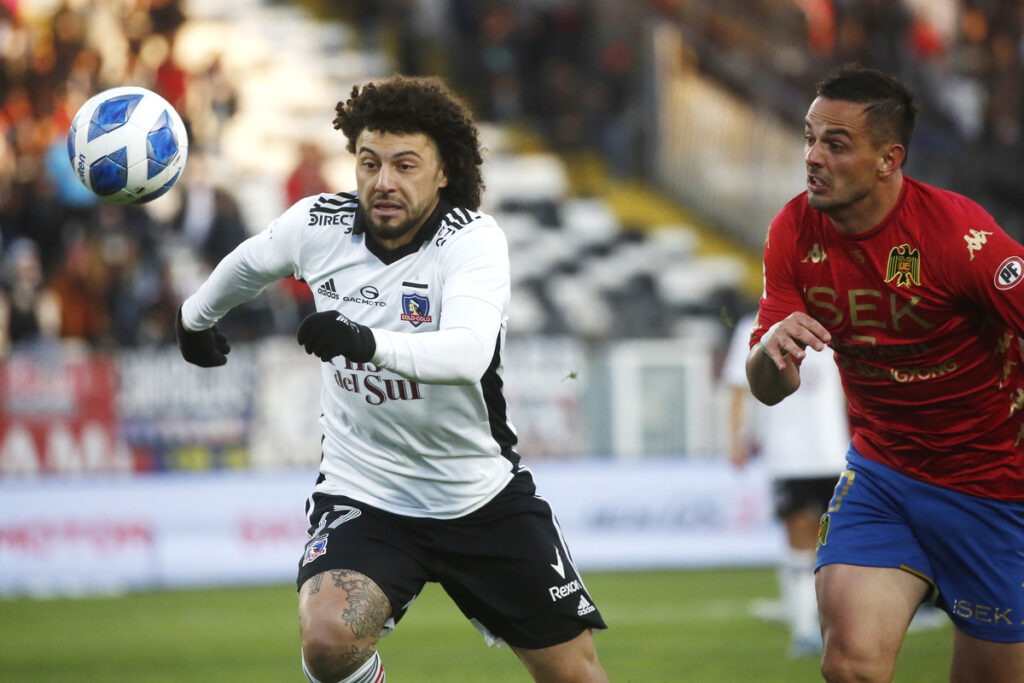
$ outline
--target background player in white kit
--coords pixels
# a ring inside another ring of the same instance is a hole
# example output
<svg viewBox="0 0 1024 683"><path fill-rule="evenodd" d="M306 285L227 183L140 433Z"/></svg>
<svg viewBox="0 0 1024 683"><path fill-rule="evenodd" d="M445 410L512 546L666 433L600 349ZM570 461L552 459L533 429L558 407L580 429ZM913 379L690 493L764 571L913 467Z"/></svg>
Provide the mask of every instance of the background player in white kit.
<svg viewBox="0 0 1024 683"><path fill-rule="evenodd" d="M302 666L310 681L356 683L385 680L376 641L394 627L427 581L438 581L490 644L507 642L537 681L607 681L593 646L592 630L606 627L572 561L549 505L536 494L530 472L520 465L514 429L506 414L501 375L510 287L507 242L492 217L478 212L483 187L477 130L467 110L438 79L396 77L353 89L349 100L338 104L334 126L345 134L356 159L357 192L306 197L223 259L202 287L181 306L175 327L184 359L204 367L223 365L230 346L214 325L228 311L279 278L294 275L311 286L318 309L300 324L297 341L322 360L322 462L315 490L307 504L309 536L298 574Z"/></svg>
<svg viewBox="0 0 1024 683"><path fill-rule="evenodd" d="M769 407L754 400L750 392L745 369L756 314L748 314L737 323L722 372L723 381L730 390L730 458L735 465L743 466L755 455L761 458L772 481L775 511L785 527L787 542L778 571L781 599L791 635L789 656L795 658L817 656L821 649L814 576L815 552L820 517L825 512L839 476L845 467L845 455L850 439L846 410L846 401L831 349L806 356L800 368L802 390L780 404Z"/></svg>

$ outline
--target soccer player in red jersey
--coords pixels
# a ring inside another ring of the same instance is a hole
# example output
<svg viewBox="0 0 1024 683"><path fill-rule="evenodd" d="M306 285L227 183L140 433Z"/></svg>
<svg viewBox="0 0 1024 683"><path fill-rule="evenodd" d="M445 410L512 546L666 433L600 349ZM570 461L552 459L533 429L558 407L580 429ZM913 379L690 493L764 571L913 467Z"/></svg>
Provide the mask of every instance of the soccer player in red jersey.
<svg viewBox="0 0 1024 683"><path fill-rule="evenodd" d="M776 404L800 387L799 363L810 353L832 346L848 398L852 441L846 465L819 531L816 585L824 646L822 673L827 681L891 681L903 635L919 603L933 598L955 623L950 681L1020 682L1024 680L1024 373L1019 337L1024 331L1024 247L1009 237L979 205L963 196L923 184L902 174L916 113L912 93L896 79L872 69L848 65L820 82L805 119L806 190L785 206L771 223L764 251L765 285L746 369L752 394L765 404Z"/></svg>

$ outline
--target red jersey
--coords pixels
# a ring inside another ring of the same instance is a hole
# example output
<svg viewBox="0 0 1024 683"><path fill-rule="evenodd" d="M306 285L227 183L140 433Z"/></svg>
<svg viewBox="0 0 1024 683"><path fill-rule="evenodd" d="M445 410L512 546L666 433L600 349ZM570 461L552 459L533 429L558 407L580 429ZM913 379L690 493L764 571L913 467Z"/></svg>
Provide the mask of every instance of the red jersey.
<svg viewBox="0 0 1024 683"><path fill-rule="evenodd" d="M874 229L854 236L842 236L823 212L809 208L805 192L788 203L771 223L764 253L765 287L751 344L756 343L770 326L796 311L805 311L829 330L848 402L854 447L864 456L925 482L988 498L1024 501L1024 369L1017 335L1024 332L1024 248L1008 236L981 207L967 198L904 177L899 200L888 216Z"/></svg>

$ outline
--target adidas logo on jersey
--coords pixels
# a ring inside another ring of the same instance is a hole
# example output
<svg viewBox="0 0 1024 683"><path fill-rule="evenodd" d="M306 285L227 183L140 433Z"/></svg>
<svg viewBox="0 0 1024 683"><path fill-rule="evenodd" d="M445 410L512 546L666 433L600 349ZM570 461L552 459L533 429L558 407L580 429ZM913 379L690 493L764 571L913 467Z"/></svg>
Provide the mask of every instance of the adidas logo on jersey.
<svg viewBox="0 0 1024 683"><path fill-rule="evenodd" d="M578 612L578 616L582 616L590 613L596 610L595 606L587 600L585 596L580 596L580 600L577 608Z"/></svg>
<svg viewBox="0 0 1024 683"><path fill-rule="evenodd" d="M318 287L317 293L330 298L339 299L339 294L338 294L332 277L330 279Z"/></svg>

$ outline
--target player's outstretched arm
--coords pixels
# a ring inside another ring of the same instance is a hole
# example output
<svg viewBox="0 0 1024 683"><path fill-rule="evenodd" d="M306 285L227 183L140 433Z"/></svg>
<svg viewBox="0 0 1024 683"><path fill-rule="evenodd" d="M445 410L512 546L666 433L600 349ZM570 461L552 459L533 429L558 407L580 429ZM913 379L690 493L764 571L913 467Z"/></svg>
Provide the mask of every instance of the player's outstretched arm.
<svg viewBox="0 0 1024 683"><path fill-rule="evenodd" d="M186 361L201 367L213 367L225 365L227 361L226 355L230 352L230 346L225 335L219 332L215 325L205 330L193 331L186 328L182 321L181 309L179 308L175 320L175 332L181 354Z"/></svg>
<svg viewBox="0 0 1024 683"><path fill-rule="evenodd" d="M806 355L806 348L810 347L816 351L822 351L831 339L830 333L817 321L805 313L797 311L771 327L751 350L746 362L746 373L752 394L760 401L768 405L775 405L800 387L799 366L794 360L802 360Z"/></svg>

